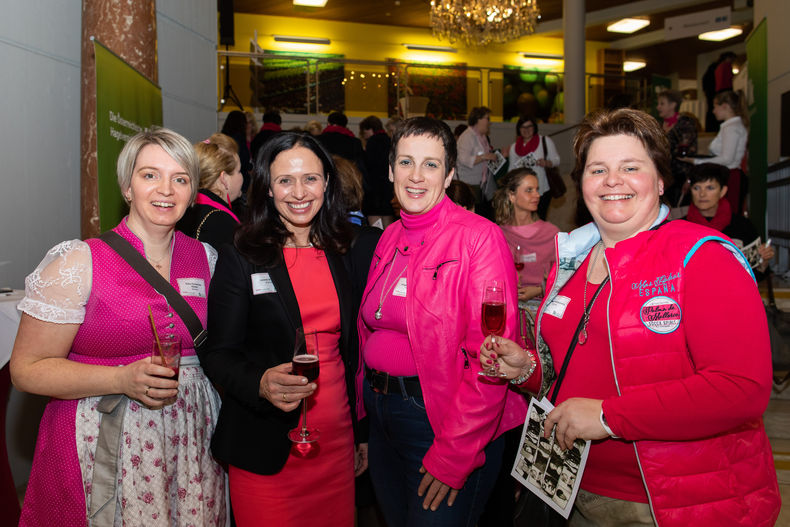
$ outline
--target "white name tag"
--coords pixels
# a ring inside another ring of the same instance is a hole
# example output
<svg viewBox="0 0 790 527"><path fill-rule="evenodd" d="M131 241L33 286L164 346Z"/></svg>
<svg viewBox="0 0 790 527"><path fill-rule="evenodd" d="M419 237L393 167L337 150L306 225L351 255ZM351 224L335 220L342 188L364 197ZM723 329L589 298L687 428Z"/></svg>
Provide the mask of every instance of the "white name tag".
<svg viewBox="0 0 790 527"><path fill-rule="evenodd" d="M526 263L533 263L537 261L537 257L536 253L530 253L523 255L523 261Z"/></svg>
<svg viewBox="0 0 790 527"><path fill-rule="evenodd" d="M406 297L407 295L407 277L403 277L399 279L397 284L393 290L393 296Z"/></svg>
<svg viewBox="0 0 790 527"><path fill-rule="evenodd" d="M198 278L178 278L177 281L181 295L194 297L205 298L206 296L205 280Z"/></svg>
<svg viewBox="0 0 790 527"><path fill-rule="evenodd" d="M251 276L252 287L253 295L256 295L272 293L276 293L276 290L268 273L256 273Z"/></svg>
<svg viewBox="0 0 790 527"><path fill-rule="evenodd" d="M554 298L550 304L545 308L544 313L554 316L558 318L562 319L565 311L570 301L570 298L562 295L558 295L558 296Z"/></svg>

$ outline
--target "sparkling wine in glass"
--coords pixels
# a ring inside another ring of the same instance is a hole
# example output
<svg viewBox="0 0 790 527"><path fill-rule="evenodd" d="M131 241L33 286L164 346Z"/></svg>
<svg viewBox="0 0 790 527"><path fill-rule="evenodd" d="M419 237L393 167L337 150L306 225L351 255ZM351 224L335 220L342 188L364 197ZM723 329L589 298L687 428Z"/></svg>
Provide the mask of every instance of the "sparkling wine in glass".
<svg viewBox="0 0 790 527"><path fill-rule="evenodd" d="M501 281L490 281L485 283L482 305L482 328L485 334L490 335L501 335L505 328L506 316L506 306L504 292L504 283ZM499 377L499 371L492 365L479 372L480 375L492 377Z"/></svg>
<svg viewBox="0 0 790 527"><path fill-rule="evenodd" d="M310 383L316 381L319 375L319 351L317 331L311 328L298 328L296 332L296 339L294 353L292 361L292 374L306 377ZM316 441L321 437L318 429L307 427L307 397L302 402L302 417L300 426L289 431L288 438L295 443L295 452L304 457L309 457L310 452L317 447Z"/></svg>

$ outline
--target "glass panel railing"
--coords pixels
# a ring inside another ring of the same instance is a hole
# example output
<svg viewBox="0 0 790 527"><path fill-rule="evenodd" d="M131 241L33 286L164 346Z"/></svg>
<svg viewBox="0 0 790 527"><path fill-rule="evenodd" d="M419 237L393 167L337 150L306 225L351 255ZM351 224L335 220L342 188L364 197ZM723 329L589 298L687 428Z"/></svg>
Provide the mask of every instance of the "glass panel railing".
<svg viewBox="0 0 790 527"><path fill-rule="evenodd" d="M530 70L519 67L491 68L468 67L464 64L434 64L412 63L396 60L375 61L347 59L339 55L287 52L248 53L219 51L220 111L227 111L236 106L262 111L273 108L287 114L327 114L333 111L342 111L351 117L377 116L383 119L395 115L428 115L442 119L465 121L471 107L485 105L492 109L492 121L514 122L520 115L533 115L542 122L563 123L564 103L564 76L562 72ZM649 102L648 81L630 76L586 74L587 111L611 105L647 106Z"/></svg>

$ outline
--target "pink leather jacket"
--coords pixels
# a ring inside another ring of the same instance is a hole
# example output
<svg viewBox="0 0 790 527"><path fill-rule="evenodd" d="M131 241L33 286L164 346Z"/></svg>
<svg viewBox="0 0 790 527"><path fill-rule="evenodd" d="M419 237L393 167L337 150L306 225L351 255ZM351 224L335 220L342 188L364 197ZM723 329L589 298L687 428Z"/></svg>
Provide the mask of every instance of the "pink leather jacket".
<svg viewBox="0 0 790 527"><path fill-rule="evenodd" d="M436 437L422 462L432 475L453 488L461 488L470 473L485 463L483 450L487 444L505 431L522 424L526 414L526 403L522 396L509 389L506 382L488 382L479 376L480 365L477 358L484 337L481 324L481 305L485 281L493 279L504 281L507 301L507 326L503 336L515 340L517 295L516 274L509 249L500 229L494 224L450 202L443 209L436 224L427 231L422 247L412 254L406 274L408 287L406 315L409 339L417 369L428 418ZM362 302L366 301L372 286L385 270L396 248L405 244L403 225L399 220L385 231L377 245ZM371 332L360 317L358 321L361 351Z"/></svg>

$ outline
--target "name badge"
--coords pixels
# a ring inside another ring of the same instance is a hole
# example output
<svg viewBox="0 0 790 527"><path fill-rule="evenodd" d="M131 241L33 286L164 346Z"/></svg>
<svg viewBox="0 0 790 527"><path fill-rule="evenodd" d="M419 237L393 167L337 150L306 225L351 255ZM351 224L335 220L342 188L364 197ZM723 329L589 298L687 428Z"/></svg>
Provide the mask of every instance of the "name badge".
<svg viewBox="0 0 790 527"><path fill-rule="evenodd" d="M403 297L407 297L407 277L401 277L397 283L397 284L393 290L393 296Z"/></svg>
<svg viewBox="0 0 790 527"><path fill-rule="evenodd" d="M526 263L533 263L537 261L537 257L536 253L532 252L534 253L530 253L523 255L523 261Z"/></svg>
<svg viewBox="0 0 790 527"><path fill-rule="evenodd" d="M179 291L182 296L187 296L205 298L206 296L205 280L198 278L178 278L177 283L179 287Z"/></svg>
<svg viewBox="0 0 790 527"><path fill-rule="evenodd" d="M276 290L268 273L257 273L251 275L252 289L253 295L276 293Z"/></svg>
<svg viewBox="0 0 790 527"><path fill-rule="evenodd" d="M570 301L570 298L562 295L557 295L552 301L549 305L545 308L544 313L554 316L558 318L562 319L565 311Z"/></svg>

